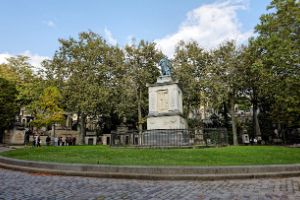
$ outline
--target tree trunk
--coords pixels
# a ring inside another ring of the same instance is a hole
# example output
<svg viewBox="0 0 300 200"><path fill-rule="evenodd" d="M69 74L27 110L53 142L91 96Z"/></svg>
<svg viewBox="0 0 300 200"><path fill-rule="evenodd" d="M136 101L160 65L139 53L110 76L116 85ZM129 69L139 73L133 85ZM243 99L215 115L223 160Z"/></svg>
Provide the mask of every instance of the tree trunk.
<svg viewBox="0 0 300 200"><path fill-rule="evenodd" d="M81 112L80 119L80 139L79 144L85 144L85 143L84 139L85 141L86 127L86 115L82 113Z"/></svg>
<svg viewBox="0 0 300 200"><path fill-rule="evenodd" d="M223 114L222 112L224 119L224 125L226 129L227 129L231 128L229 127L229 123L230 119L228 117L228 106L225 101L224 103L223 101Z"/></svg>
<svg viewBox="0 0 300 200"><path fill-rule="evenodd" d="M142 123L143 125L142 120L142 113L141 104L142 92L140 88L138 90L137 100L138 102L138 131L140 136L139 139L139 143L141 146L142 142L142 129L143 131Z"/></svg>
<svg viewBox="0 0 300 200"><path fill-rule="evenodd" d="M203 112L204 116L203 114L205 120L206 119L207 119L206 107L206 103L204 101L203 106Z"/></svg>
<svg viewBox="0 0 300 200"><path fill-rule="evenodd" d="M259 136L261 136L261 133L258 119L257 112L258 108L256 100L254 104L253 102L253 125L254 133L254 137Z"/></svg>
<svg viewBox="0 0 300 200"><path fill-rule="evenodd" d="M57 137L55 135L55 123L53 123L51 129L52 127L51 132L51 138Z"/></svg>
<svg viewBox="0 0 300 200"><path fill-rule="evenodd" d="M3 144L4 142L4 129L0 129L0 144Z"/></svg>
<svg viewBox="0 0 300 200"><path fill-rule="evenodd" d="M143 125L142 120L142 114L141 103L142 93L140 88L138 92L139 93L138 96L138 129L139 133L141 133L143 128L142 127L142 123Z"/></svg>
<svg viewBox="0 0 300 200"><path fill-rule="evenodd" d="M252 122L253 126L253 138L259 136L261 136L261 133L258 119L257 115L258 107L258 103L256 91L254 88L253 93L253 98L252 102L253 110Z"/></svg>
<svg viewBox="0 0 300 200"><path fill-rule="evenodd" d="M235 110L234 112L235 99L233 94L230 94L229 96L230 108L230 112L232 123L232 127L233 141L233 145L238 145L237 130L236 123Z"/></svg>

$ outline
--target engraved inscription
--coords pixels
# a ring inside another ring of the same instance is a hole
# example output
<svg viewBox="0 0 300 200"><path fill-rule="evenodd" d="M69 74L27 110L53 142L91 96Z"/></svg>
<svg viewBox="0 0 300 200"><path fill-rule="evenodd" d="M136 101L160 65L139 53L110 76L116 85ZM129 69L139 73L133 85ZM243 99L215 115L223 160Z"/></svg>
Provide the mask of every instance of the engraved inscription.
<svg viewBox="0 0 300 200"><path fill-rule="evenodd" d="M168 98L168 90L161 90L157 91L157 106L158 112L167 112L169 107Z"/></svg>

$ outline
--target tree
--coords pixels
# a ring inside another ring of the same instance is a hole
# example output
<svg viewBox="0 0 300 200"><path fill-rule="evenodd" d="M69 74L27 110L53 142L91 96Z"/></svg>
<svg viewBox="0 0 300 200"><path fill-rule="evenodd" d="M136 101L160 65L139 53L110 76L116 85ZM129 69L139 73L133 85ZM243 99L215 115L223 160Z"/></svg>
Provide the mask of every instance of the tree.
<svg viewBox="0 0 300 200"><path fill-rule="evenodd" d="M110 115L115 105L112 101L116 98L114 90L116 83L116 79L120 76L119 69L123 64L123 53L119 48L109 46L98 34L91 32L84 32L79 34L79 39L70 38L69 40L59 39L61 46L54 56L53 60L43 63L47 68L45 73L53 82L57 84L63 92L64 100L67 111L77 112L80 120L80 128L81 142L84 143L85 129L87 116L98 118L102 115Z"/></svg>
<svg viewBox="0 0 300 200"><path fill-rule="evenodd" d="M258 34L256 41L259 47L259 51L262 65L264 69L270 71L269 87L266 87L268 93L272 98L271 114L274 122L280 125L291 126L300 124L300 92L298 88L300 88L300 72L299 68L300 64L300 2L296 0L287 0L281 1L277 0L273 0L268 8L270 12L261 16L260 22L256 27L256 31Z"/></svg>
<svg viewBox="0 0 300 200"><path fill-rule="evenodd" d="M30 123L33 125L38 128L40 128L44 126L48 126L58 122L62 122L64 119L63 110L60 106L60 101L62 100L62 96L57 88L53 86L51 86L44 89L42 94L40 95L39 99L31 103L28 107L32 113L34 117L34 120Z"/></svg>
<svg viewBox="0 0 300 200"><path fill-rule="evenodd" d="M176 79L178 79L181 86L183 90L184 104L184 114L187 119L189 114L193 113L193 115L196 120L195 124L189 124L189 127L200 126L201 117L199 112L200 110L200 106L204 106L204 113L206 109L207 99L209 94L207 93L206 86L205 78L207 69L212 63L212 59L210 54L200 47L196 42L192 42L188 43L180 42L176 49L174 61L174 75Z"/></svg>
<svg viewBox="0 0 300 200"><path fill-rule="evenodd" d="M42 78L33 72L34 67L28 63L29 59L29 58L25 56L18 56L14 57L11 57L7 59L8 63L1 66L0 73L0 77L4 78L10 81L16 85L16 88L18 92L18 95L17 100L20 106L25 106L27 105L38 98L40 93L43 89L42 82Z"/></svg>
<svg viewBox="0 0 300 200"><path fill-rule="evenodd" d="M148 92L146 84L151 84L155 83L156 79L159 75L159 70L157 64L163 56L161 52L157 51L155 48L155 43L151 43L141 40L137 46L133 44L132 46L127 45L125 48L126 65L128 70L127 73L129 80L128 80L134 91L131 92L131 94L134 94L135 103L137 111L138 119L138 129L141 134L145 120L144 116L148 113Z"/></svg>
<svg viewBox="0 0 300 200"><path fill-rule="evenodd" d="M260 129L260 124L258 118L258 111L262 101L266 101L266 98L271 94L267 94L270 89L269 81L271 75L270 70L267 70L263 65L260 53L260 47L255 39L251 38L249 41L249 45L243 49L241 57L242 66L238 68L240 79L240 85L241 91L249 101L252 106L252 123L253 133L252 138L263 135ZM262 111L262 109L259 110Z"/></svg>
<svg viewBox="0 0 300 200"><path fill-rule="evenodd" d="M25 56L17 56L15 57L11 57L7 59L8 63L6 64L2 64L0 68L0 77L8 80L16 88L17 92L16 100L10 105L14 105L15 108L9 107L17 116L17 112L21 107L25 108L32 103L38 99L44 87L44 81L41 76L32 70L35 68L28 63L29 58Z"/></svg>
<svg viewBox="0 0 300 200"><path fill-rule="evenodd" d="M3 141L3 136L5 129L9 128L12 123L14 122L15 116L17 114L18 110L18 105L16 101L18 92L17 92L15 84L5 79L1 78L0 79L0 143L4 142Z"/></svg>
<svg viewBox="0 0 300 200"><path fill-rule="evenodd" d="M216 96L219 103L226 102L229 108L229 112L231 117L232 128L233 140L233 144L236 145L238 144L237 126L237 122L235 110L235 103L236 105L240 87L240 82L241 80L238 71L239 66L241 65L240 60L240 53L241 53L235 45L235 43L231 41L232 42L227 42L219 47L218 49L214 50L213 55L213 64L211 68L208 73L208 82L210 85L210 91Z"/></svg>

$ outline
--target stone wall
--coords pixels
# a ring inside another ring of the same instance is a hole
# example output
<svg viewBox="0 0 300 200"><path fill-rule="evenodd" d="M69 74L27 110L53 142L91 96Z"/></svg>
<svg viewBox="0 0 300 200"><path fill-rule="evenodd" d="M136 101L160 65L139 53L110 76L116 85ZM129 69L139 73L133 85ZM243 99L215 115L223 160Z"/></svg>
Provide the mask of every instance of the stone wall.
<svg viewBox="0 0 300 200"><path fill-rule="evenodd" d="M4 135L4 142L5 144L14 145L23 145L24 143L24 139L25 133L24 135L24 130L13 129L13 130L6 131ZM55 130L55 137L61 137L65 139L67 137L75 137L76 139L77 144L79 140L79 133L78 131L70 130ZM46 144L46 139L47 135L51 136L51 130L42 135L40 135L41 143L41 145ZM31 143L33 140L33 136L31 135L30 134L29 142ZM53 141L53 138L52 139Z"/></svg>
<svg viewBox="0 0 300 200"><path fill-rule="evenodd" d="M20 130L14 129L12 130L6 131L4 135L4 140L3 140L5 144L14 144L19 145L24 144L24 130Z"/></svg>

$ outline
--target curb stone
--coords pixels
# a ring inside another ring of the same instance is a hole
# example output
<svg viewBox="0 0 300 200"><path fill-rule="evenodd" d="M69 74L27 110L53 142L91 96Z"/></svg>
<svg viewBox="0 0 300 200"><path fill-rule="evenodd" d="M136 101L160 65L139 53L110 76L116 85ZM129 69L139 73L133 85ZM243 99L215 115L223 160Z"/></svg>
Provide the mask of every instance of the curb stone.
<svg viewBox="0 0 300 200"><path fill-rule="evenodd" d="M56 175L73 176L95 177L100 178L132 179L149 180L218 180L241 179L272 178L279 178L300 176L300 164L282 165L237 166L224 166L202 167L193 167L179 166L175 167L171 166L170 167L160 166L126 166L104 165L95 165L73 164L52 163L33 161L19 160L0 156L0 167L7 169L32 173L39 173Z"/></svg>

